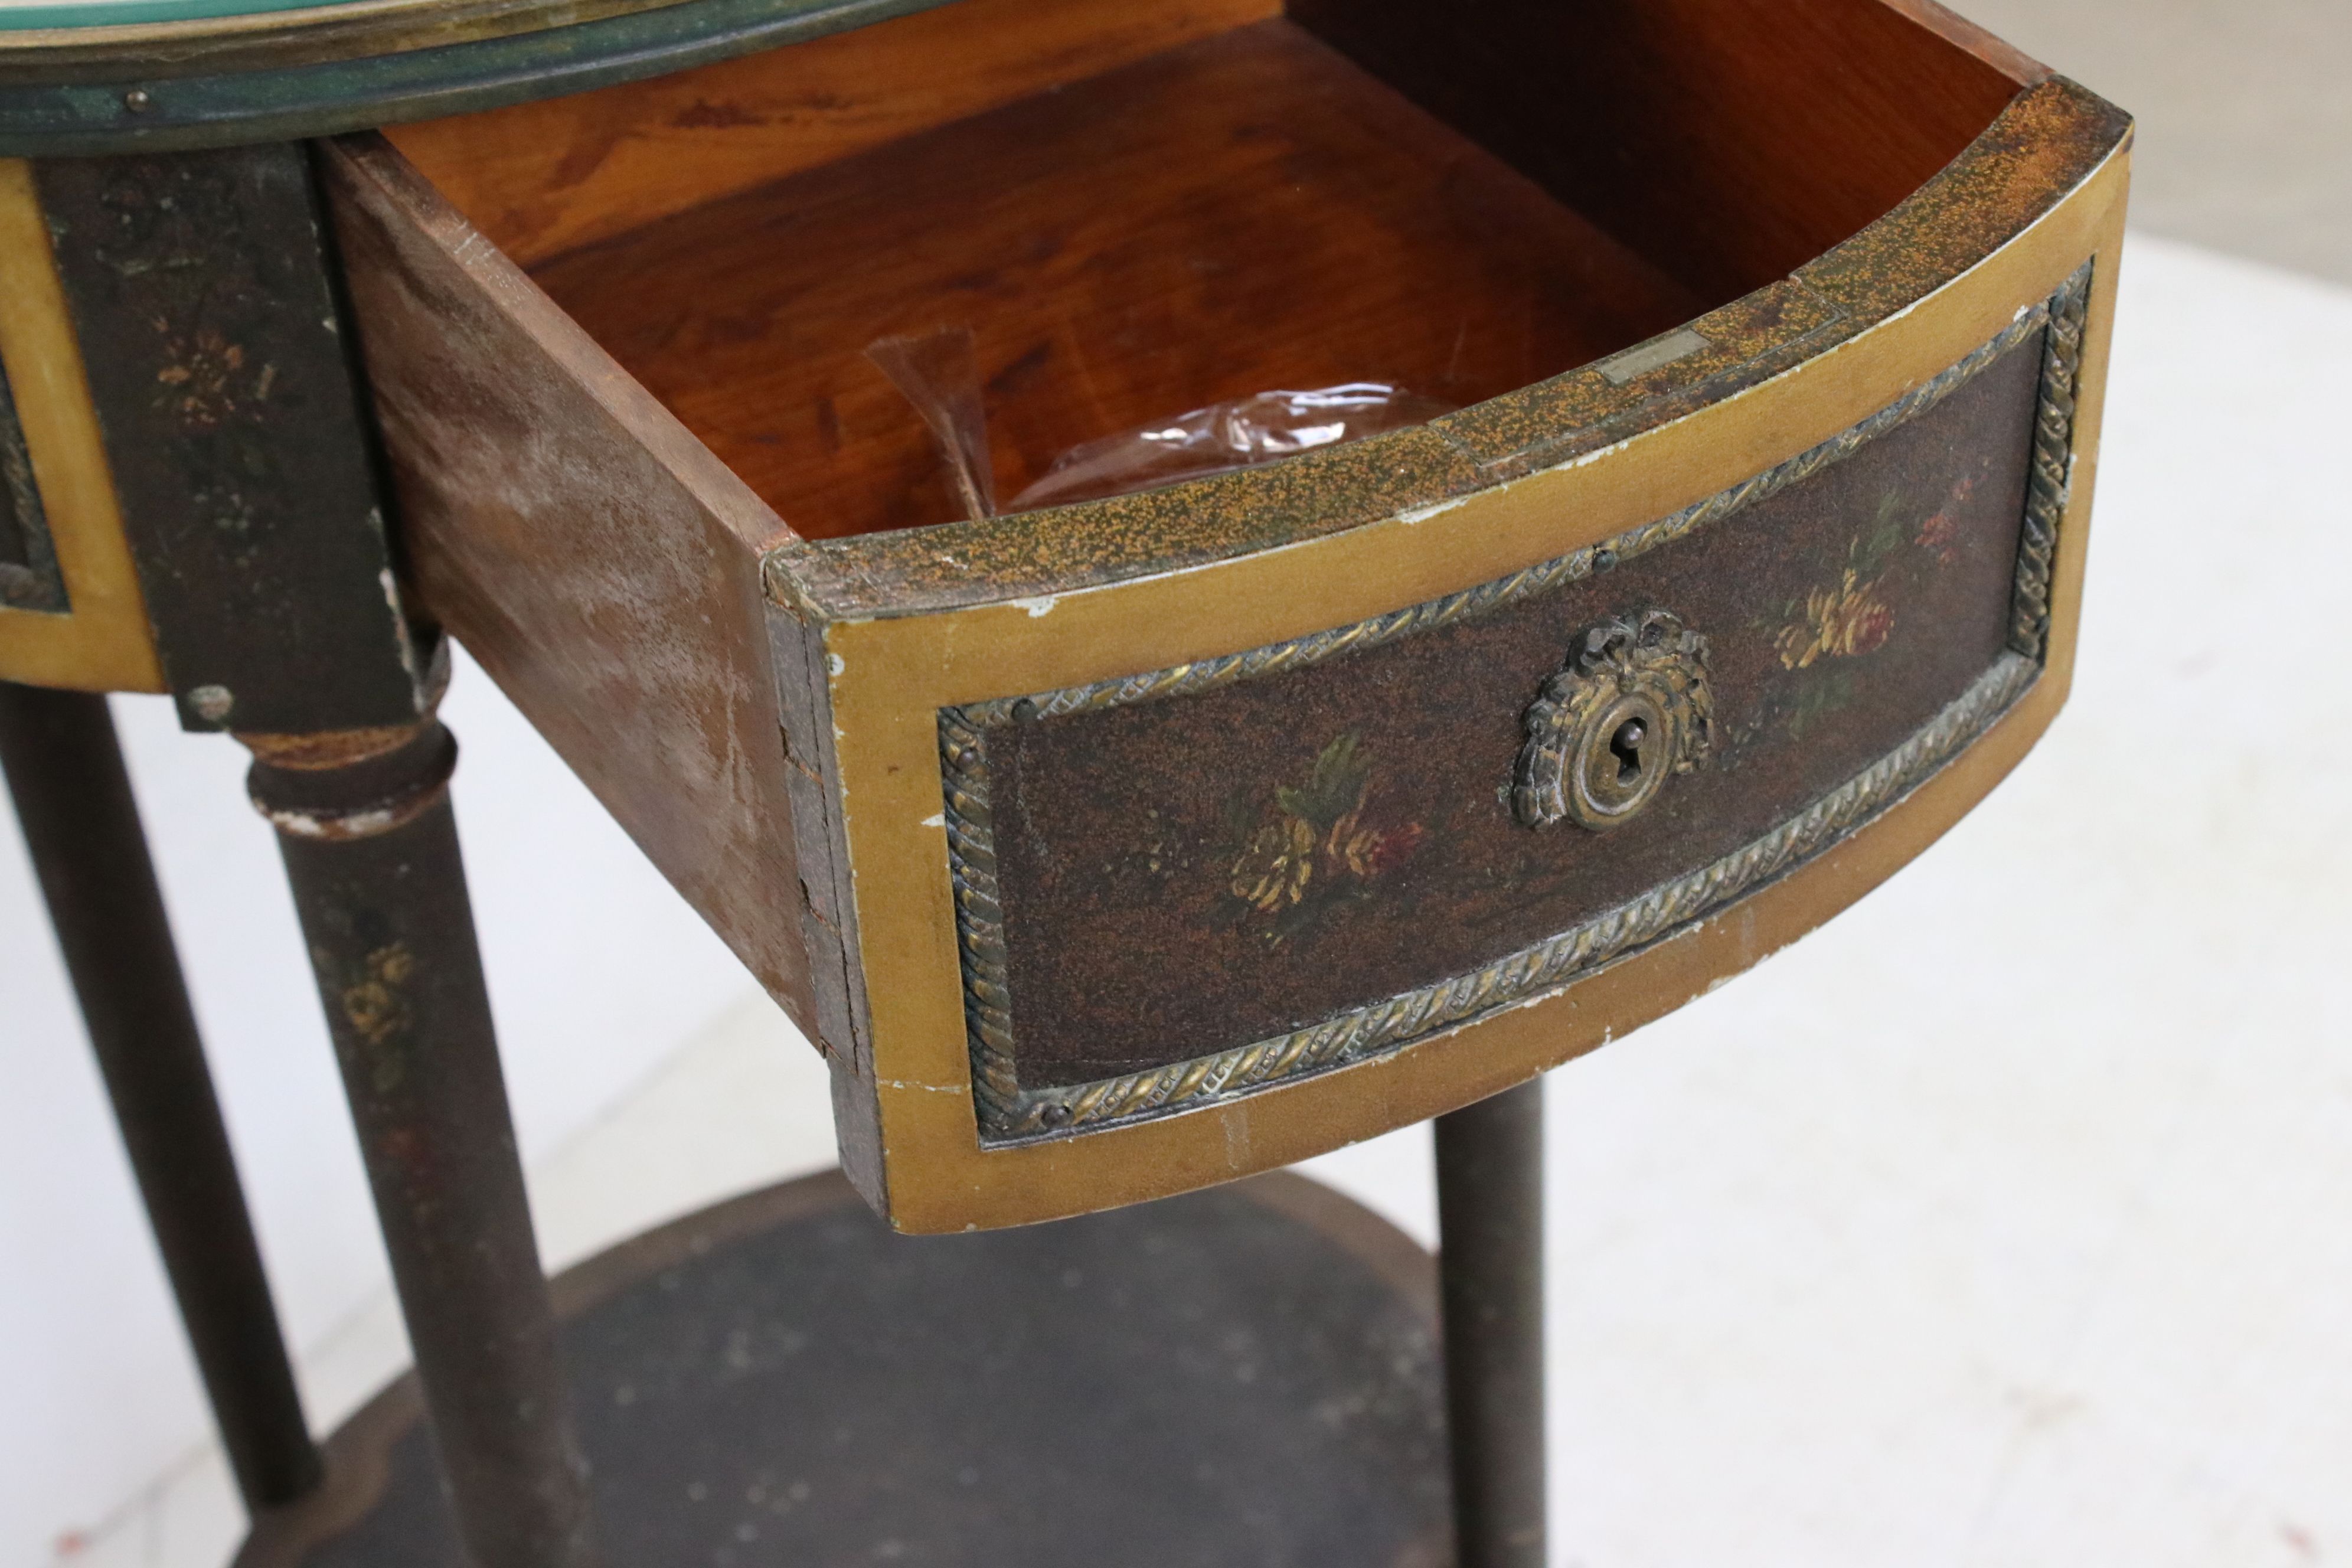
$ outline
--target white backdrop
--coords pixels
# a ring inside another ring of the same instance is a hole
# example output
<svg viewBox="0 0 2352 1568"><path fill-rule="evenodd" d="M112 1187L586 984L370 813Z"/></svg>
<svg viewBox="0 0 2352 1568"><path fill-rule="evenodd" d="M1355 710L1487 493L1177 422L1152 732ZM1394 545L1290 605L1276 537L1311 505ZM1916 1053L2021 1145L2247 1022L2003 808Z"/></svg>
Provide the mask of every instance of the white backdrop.
<svg viewBox="0 0 2352 1568"><path fill-rule="evenodd" d="M1553 1077L1551 1196L1555 1563L1597 1568L2132 1565L2136 1568L2294 1568L2352 1554L2352 1028L2342 984L2352 912L2352 667L2341 651L2352 534L2339 465L2352 427L2352 292L2142 238L2128 254L2077 694L2047 741L1981 810L1861 909L1744 980ZM714 1079L673 1071L644 1095L629 1091L748 984L476 672L461 669L449 714L466 745L458 803L526 1150L573 1171L543 1189L606 1214L697 1157L698 1116L725 1121ZM60 1531L100 1522L204 1434L200 1405L14 838L0 834L0 1010L9 1083L0 1111L0 1563L37 1563ZM242 805L234 746L178 736L158 702L120 703L216 1065L294 1337L314 1350L343 1314L381 1295L382 1263L268 833ZM1426 1141L1407 1134L1318 1163L1319 1171L1428 1235ZM630 1133L567 1139L618 1100L636 1106ZM551 1231L595 1231L566 1207Z"/></svg>

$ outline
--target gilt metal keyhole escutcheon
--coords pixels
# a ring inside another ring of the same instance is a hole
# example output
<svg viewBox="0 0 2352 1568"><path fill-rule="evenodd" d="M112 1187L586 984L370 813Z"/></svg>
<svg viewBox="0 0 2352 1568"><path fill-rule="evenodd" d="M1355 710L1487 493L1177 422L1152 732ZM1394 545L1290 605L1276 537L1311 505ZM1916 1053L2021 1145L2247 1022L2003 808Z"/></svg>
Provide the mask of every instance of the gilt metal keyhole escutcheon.
<svg viewBox="0 0 2352 1568"><path fill-rule="evenodd" d="M1518 821L1539 828L1570 819L1594 832L1617 826L1646 808L1672 775L1703 765L1712 749L1712 697L1706 676L1706 640L1666 611L1652 610L1592 627L1563 669L1549 678L1524 717L1525 742L1517 759L1512 801Z"/></svg>

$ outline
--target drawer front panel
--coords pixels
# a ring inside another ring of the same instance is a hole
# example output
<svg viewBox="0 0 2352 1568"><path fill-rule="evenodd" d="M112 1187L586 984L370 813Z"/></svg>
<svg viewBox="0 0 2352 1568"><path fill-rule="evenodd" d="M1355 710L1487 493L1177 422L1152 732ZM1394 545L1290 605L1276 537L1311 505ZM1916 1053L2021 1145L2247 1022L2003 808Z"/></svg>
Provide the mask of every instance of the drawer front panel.
<svg viewBox="0 0 2352 1568"><path fill-rule="evenodd" d="M1551 987L1664 935L1821 851L1914 787L1995 720L2039 674L2049 556L2064 480L2084 277L1951 370L1837 438L1680 514L1523 573L1378 620L1218 661L942 710L940 728L982 1139L1021 1141L1172 1110L1379 1054Z"/></svg>

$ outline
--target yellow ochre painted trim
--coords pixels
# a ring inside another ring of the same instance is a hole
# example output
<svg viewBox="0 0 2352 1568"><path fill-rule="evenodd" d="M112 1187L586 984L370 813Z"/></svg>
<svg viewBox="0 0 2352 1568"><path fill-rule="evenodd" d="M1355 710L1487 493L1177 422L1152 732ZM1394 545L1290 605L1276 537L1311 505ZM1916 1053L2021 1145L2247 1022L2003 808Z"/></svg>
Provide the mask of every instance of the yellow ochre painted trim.
<svg viewBox="0 0 2352 1568"><path fill-rule="evenodd" d="M5 366L69 607L63 614L0 607L0 680L87 690L162 691L166 689L129 546L78 339L72 327L28 161L0 158L0 366Z"/></svg>

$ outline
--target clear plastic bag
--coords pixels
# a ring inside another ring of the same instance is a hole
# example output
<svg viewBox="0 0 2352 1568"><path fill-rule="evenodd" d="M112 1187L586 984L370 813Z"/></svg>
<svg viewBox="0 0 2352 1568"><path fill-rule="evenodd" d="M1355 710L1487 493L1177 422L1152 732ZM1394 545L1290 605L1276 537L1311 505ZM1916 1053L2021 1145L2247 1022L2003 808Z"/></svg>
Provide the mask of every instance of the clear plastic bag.
<svg viewBox="0 0 2352 1568"><path fill-rule="evenodd" d="M967 517L976 521L995 514L994 483L973 334L969 328L941 328L923 334L884 337L868 345L866 354L908 400L929 427Z"/></svg>
<svg viewBox="0 0 2352 1568"><path fill-rule="evenodd" d="M1422 423L1454 411L1454 405L1381 382L1365 381L1314 389L1269 391L1199 408L1078 445L1062 454L1044 475L1013 497L1007 510L1018 511L1118 495L1254 465ZM970 330L944 327L926 334L879 339L866 353L919 411L933 435L967 516L978 520L996 510L984 408Z"/></svg>
<svg viewBox="0 0 2352 1568"><path fill-rule="evenodd" d="M1247 398L1223 402L1075 447L1058 458L1046 473L1014 498L1011 510L1018 510L1106 497L1249 466L1421 423L1452 411L1454 406L1381 382L1358 382L1318 389L1266 391Z"/></svg>

